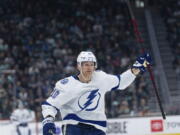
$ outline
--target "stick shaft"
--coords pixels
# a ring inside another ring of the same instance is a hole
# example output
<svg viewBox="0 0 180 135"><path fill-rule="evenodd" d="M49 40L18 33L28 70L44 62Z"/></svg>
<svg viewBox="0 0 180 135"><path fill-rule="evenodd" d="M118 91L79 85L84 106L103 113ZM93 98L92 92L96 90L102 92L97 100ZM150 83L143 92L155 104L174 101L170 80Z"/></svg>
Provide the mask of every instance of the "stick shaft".
<svg viewBox="0 0 180 135"><path fill-rule="evenodd" d="M144 53L145 52L144 49L140 44L142 44L144 41L141 36L141 34L139 30L138 29L138 25L134 15L132 9L130 5L129 0L126 0L129 11L131 18L132 23L135 35L137 42L138 42L142 52ZM155 79L152 71L150 65L149 67L149 64L147 68L150 75L150 79L151 79L154 90L158 103L158 104L160 108L161 114L164 120L166 119L166 117L162 104L158 91L157 86L155 82Z"/></svg>

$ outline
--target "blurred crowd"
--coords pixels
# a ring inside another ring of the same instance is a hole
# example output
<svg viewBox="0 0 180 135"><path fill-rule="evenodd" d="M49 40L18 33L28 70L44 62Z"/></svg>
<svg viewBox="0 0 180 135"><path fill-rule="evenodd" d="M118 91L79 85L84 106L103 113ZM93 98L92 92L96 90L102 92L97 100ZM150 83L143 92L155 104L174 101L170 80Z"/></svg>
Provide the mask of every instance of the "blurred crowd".
<svg viewBox="0 0 180 135"><path fill-rule="evenodd" d="M172 50L172 51L174 55L173 67L176 72L177 76L177 78L180 82L180 0L166 0L165 2L163 1L161 8L162 14L164 18L167 27L168 35L168 40L170 43Z"/></svg>
<svg viewBox="0 0 180 135"><path fill-rule="evenodd" d="M90 50L94 52L98 60L98 68L112 74L117 74L123 72L132 65L135 59L140 53L133 35L128 13L126 5L120 0L97 0L99 1L91 0L35 0L28 1L16 0L0 1L0 63L0 119L9 118L10 114L20 101L21 101L29 108L35 111L38 119L42 119L41 112L41 102L45 100L50 94L56 81L66 76L77 73L76 66L76 58L79 52L83 50ZM148 113L149 109L147 105L149 93L147 80L142 77L138 77L137 81L133 84L125 91L117 91L106 94L106 112L108 117L120 117L124 115L139 116L143 116ZM16 72L8 72L13 70Z"/></svg>

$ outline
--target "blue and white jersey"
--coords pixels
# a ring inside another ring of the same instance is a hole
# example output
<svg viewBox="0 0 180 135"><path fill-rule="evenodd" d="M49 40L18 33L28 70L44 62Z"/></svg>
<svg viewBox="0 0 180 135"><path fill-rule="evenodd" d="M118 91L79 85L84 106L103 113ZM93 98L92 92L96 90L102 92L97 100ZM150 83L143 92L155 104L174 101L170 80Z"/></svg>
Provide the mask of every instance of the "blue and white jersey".
<svg viewBox="0 0 180 135"><path fill-rule="evenodd" d="M91 81L88 83L83 83L79 80L77 76L71 76L61 80L56 83L54 90L51 95L47 100L47 101L42 104L42 113L44 117L50 115L54 117L56 116L57 110L60 110L64 125L65 124L76 124L80 122L88 124L93 125L99 129L105 131L106 127L105 105L104 101L105 93L108 91L119 89L121 90L126 88L128 86L134 81L135 77L135 75L129 70L128 70L122 74L117 76L108 74L102 71L96 71L93 73Z"/></svg>
<svg viewBox="0 0 180 135"><path fill-rule="evenodd" d="M22 109L18 109L14 110L10 117L10 119L14 124L18 125L23 123L27 123L31 122L35 120L35 112L31 110L24 108Z"/></svg>

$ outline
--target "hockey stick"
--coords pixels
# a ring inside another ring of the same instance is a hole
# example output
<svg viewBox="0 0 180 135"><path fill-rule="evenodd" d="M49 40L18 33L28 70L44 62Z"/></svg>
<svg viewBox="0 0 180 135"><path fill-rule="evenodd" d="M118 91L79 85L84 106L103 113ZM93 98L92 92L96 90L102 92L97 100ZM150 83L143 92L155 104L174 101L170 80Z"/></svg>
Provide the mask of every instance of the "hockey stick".
<svg viewBox="0 0 180 135"><path fill-rule="evenodd" d="M139 44L140 47L143 53L145 52L144 49L140 44L142 44L144 41L141 36L141 34L139 30L138 29L138 25L134 15L131 7L130 4L129 0L126 0L127 5L129 10L130 15L133 27L136 39ZM158 103L160 108L161 114L164 120L166 119L166 117L162 104L158 91L157 86L155 82L154 75L153 75L151 67L148 65L147 68L149 72L151 81L152 81L153 86L155 94L157 98Z"/></svg>

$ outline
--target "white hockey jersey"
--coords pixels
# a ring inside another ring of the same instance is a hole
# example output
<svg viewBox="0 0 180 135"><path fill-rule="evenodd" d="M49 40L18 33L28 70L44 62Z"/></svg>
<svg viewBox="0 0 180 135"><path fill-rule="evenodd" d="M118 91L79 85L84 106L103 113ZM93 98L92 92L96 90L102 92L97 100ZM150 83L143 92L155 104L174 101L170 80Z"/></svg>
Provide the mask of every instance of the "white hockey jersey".
<svg viewBox="0 0 180 135"><path fill-rule="evenodd" d="M60 110L64 125L65 124L76 124L80 122L92 125L104 131L106 130L106 126L105 105L104 101L105 93L108 91L119 89L121 90L126 88L128 86L133 82L135 78L135 74L132 74L131 70L128 70L122 74L117 76L108 74L102 71L96 71L93 73L91 81L88 83L83 83L79 80L77 76L71 76L61 80L56 83L54 90L51 95L47 100L47 101L42 104L42 113L45 118L49 115L55 117L57 110Z"/></svg>
<svg viewBox="0 0 180 135"><path fill-rule="evenodd" d="M17 125L24 123L28 123L34 120L35 120L35 115L34 111L29 110L25 108L21 109L17 109L12 112L14 113L12 113L10 118L13 123Z"/></svg>

